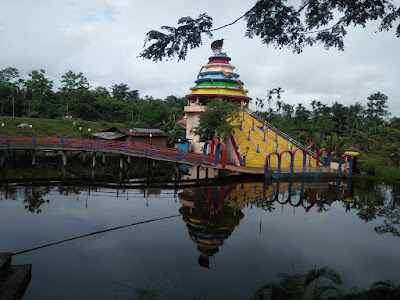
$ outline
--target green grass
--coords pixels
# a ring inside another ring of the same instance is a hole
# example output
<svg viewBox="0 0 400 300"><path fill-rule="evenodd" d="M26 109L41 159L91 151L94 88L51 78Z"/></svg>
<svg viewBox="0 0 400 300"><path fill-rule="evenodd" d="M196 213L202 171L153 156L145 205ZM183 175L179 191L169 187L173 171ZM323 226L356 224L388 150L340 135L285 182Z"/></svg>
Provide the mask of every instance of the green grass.
<svg viewBox="0 0 400 300"><path fill-rule="evenodd" d="M45 119L30 118L24 117L0 117L0 122L6 125L0 129L2 132L0 133L6 137L29 137L31 133L29 128L19 128L16 126L22 123L32 124L32 134L36 137L44 137L83 138L88 138L88 128L91 128L91 133L103 131L113 126L124 126L120 124L109 123L102 121L101 124L97 122L78 120ZM81 133L79 129L80 125L83 128Z"/></svg>
<svg viewBox="0 0 400 300"><path fill-rule="evenodd" d="M398 172L397 177L395 176L396 168L395 166L387 165L383 166L381 165L376 165L375 168L375 178L386 179L399 179L400 177L400 169Z"/></svg>

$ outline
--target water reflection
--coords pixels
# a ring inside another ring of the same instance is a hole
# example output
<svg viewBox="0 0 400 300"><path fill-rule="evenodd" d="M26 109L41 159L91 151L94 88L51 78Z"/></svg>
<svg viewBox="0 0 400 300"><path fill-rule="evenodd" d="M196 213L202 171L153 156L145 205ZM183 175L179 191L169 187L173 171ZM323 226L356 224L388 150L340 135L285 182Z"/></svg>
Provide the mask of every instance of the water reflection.
<svg viewBox="0 0 400 300"><path fill-rule="evenodd" d="M46 195L50 190L49 188L45 187L43 188L33 187L29 190L25 190L25 197L24 201L25 205L25 209L29 211L30 212L38 214L42 211L40 207L44 204L50 202L50 200L44 200L42 195Z"/></svg>
<svg viewBox="0 0 400 300"><path fill-rule="evenodd" d="M393 262L400 263L394 249L399 245L400 199L400 187L396 185L387 185L377 182L354 181L336 182L242 182L219 186L198 186L191 188L149 188L145 185L135 188L125 185L96 186L91 180L81 180L80 185L70 185L66 182L59 182L55 185L43 182L27 185L7 182L0 189L0 235L4 236L1 251L14 251L21 263L33 263L39 272L35 273L32 289L37 297L45 288L46 276L57 263L61 270L68 270L70 279L77 275L77 271L69 268L73 265L83 265L90 285L98 288L99 283L113 281L131 283L135 286L147 286L149 278L162 281L156 274L163 274L175 282L180 282L184 276L188 291L184 296L184 288L178 285L176 298L183 299L203 294L197 288L199 282L211 282L223 277L231 283L237 273L231 268L238 265L246 276L243 286L255 288L263 282L273 281L272 276L279 271L290 273L286 267L293 260L298 273L314 266L328 265L353 280L348 284L361 285L357 280L362 277L350 267L353 263L359 270L366 266L381 280L396 278L385 274L398 274ZM65 292L66 288L62 286L63 278L51 280L55 286L53 295ZM110 264L101 264L111 253L118 253ZM238 298L244 298L251 294L248 287ZM216 299L225 298L213 291L209 295ZM64 256L68 258L64 266L58 261ZM365 276L366 285L372 284L371 277ZM373 240L385 236L381 244ZM95 291L91 290L88 298L94 298ZM236 290L225 297L234 298ZM349 257L348 253L358 253L357 257ZM69 298L73 299L75 295L70 292ZM25 254L24 249L35 255ZM231 287L224 286L224 292ZM102 297L100 290L96 296Z"/></svg>
<svg viewBox="0 0 400 300"><path fill-rule="evenodd" d="M197 249L200 253L198 260L200 266L210 268L210 257L213 257L239 224L244 215L241 209L255 206L270 212L274 210L276 205L290 205L294 207L302 207L307 212L316 205L318 212L327 211L332 202L346 199L345 206L347 211L347 203L354 195L354 190L351 186L351 181L343 182L331 183L327 182L321 183L277 182L271 184L263 183L246 183L223 186L200 187L185 190L179 194L179 200L182 205L179 211L186 224L190 238L197 245Z"/></svg>
<svg viewBox="0 0 400 300"><path fill-rule="evenodd" d="M255 207L272 212L278 205L296 207L301 207L307 213L313 208L319 213L329 211L330 207L334 201L340 201L346 212L355 211L358 217L368 223L378 218L382 223L373 228L377 234L389 233L400 238L400 186L396 184L391 186L372 181L353 181L349 180L342 182L303 182L239 183L223 186L200 187L185 189L179 193L179 199L182 205L180 212L189 229L192 240L199 244L199 250L209 257L218 252L218 247L214 247L207 252L204 244L201 244L200 238L203 234L199 230L215 233L219 241L214 241L215 245L221 244L233 231L243 217L241 210L245 206ZM22 196L26 211L38 214L42 212L42 206L50 203L51 199L45 196L54 191L51 186L43 186L31 185L23 188L23 195L19 195L21 190L8 183L0 191L0 199L16 199ZM76 194L77 202L80 195L85 195L86 208L89 194L97 191L99 187L88 187L82 182L83 186L72 186L58 185L57 190L60 195ZM117 198L123 194L128 200L130 191L140 191L148 206L149 196L158 196L163 189L142 187L138 189L127 186L113 190ZM206 244L211 244L211 237ZM86 185L94 184L89 181ZM218 226L222 226L220 231Z"/></svg>
<svg viewBox="0 0 400 300"><path fill-rule="evenodd" d="M209 258L213 256L219 251L219 247L223 245L225 240L229 237L244 216L236 202L225 198L229 197L230 188L220 187L205 187L187 190L179 194L179 200L182 206L179 210L186 224L191 240L198 245L197 249L200 253L198 260L199 265L203 267L209 268Z"/></svg>
<svg viewBox="0 0 400 300"><path fill-rule="evenodd" d="M201 253L197 261L201 266L209 268L210 262L210 257L214 256L239 224L244 215L242 211L244 207L256 207L271 212L279 206L286 206L303 209L307 215L312 208L318 213L328 212L334 202L340 202L346 212L356 211L358 217L366 222L370 222L378 218L383 223L374 227L375 232L379 234L390 233L395 236L399 237L400 207L400 187L395 185L390 188L386 185L376 184L372 182L358 182L349 180L344 182L291 182L259 183L246 183L223 186L202 187L185 190L179 194L179 200L182 205L179 211L186 223L191 240L198 245L197 250Z"/></svg>

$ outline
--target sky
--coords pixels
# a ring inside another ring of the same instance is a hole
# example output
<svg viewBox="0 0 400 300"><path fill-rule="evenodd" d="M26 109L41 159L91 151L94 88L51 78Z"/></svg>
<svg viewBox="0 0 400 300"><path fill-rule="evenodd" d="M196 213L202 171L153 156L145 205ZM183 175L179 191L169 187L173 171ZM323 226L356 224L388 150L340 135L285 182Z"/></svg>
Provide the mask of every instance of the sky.
<svg viewBox="0 0 400 300"><path fill-rule="evenodd" d="M189 93L200 69L212 54L210 45L213 40L225 38L223 50L231 57L231 61L253 100L250 108L255 109L255 98L266 98L268 90L279 87L284 90L280 100L293 105L301 103L311 110L310 104L313 99L329 105L336 101L347 106L357 102L366 105L368 96L378 91L387 95L389 109L392 117L400 117L400 38L396 37L394 29L388 32L377 32L379 23L371 23L365 28L348 28L348 34L344 41L345 51L335 49L325 50L321 45L305 48L301 54L295 54L286 49L275 49L262 44L259 38L251 39L244 37L246 26L244 19L232 26L215 32L213 39L204 36L202 47L189 52L185 61L176 60L156 62L139 58L148 31L160 29L163 25L176 26L179 18L189 16L195 18L205 12L214 19L214 28L230 23L252 7L256 1L232 0L228 2L211 0L194 1L184 0L17 0L0 0L0 70L10 66L18 69L22 78L27 78L30 70L45 69L47 77L54 81L54 91L60 87L61 76L70 70L76 73L82 72L87 78L92 88L103 86L109 89L114 84L126 83L132 90L138 90L141 97L150 96L163 99L170 95L182 97ZM395 5L400 6L400 0L394 0Z"/></svg>

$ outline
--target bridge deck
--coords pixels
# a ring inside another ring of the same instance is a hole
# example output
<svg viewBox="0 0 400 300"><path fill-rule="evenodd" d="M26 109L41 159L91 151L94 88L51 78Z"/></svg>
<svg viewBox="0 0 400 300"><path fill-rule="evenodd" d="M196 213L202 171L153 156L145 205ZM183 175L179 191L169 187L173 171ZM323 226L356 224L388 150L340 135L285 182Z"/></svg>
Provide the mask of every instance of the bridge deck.
<svg viewBox="0 0 400 300"><path fill-rule="evenodd" d="M206 168L223 169L238 173L259 175L263 174L267 177L277 178L288 177L330 177L349 176L350 173L338 172L328 167L318 167L312 166L306 167L294 168L292 173L289 169L282 168L279 173L275 168L269 168L267 173L263 166L257 167L250 167L231 165L227 164L224 168L213 156L194 153L185 152L175 149L130 142L122 142L102 140L65 139L61 138L6 138L0 137L0 150L12 149L17 150L22 149L26 150L55 151L81 151L111 153L135 157L139 157L162 161L192 165Z"/></svg>

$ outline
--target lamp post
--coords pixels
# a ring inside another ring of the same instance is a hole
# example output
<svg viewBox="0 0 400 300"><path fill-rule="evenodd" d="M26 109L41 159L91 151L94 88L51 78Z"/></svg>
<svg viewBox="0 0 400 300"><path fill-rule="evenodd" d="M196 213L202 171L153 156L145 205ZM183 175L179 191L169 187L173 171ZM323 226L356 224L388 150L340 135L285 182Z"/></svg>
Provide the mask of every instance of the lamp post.
<svg viewBox="0 0 400 300"><path fill-rule="evenodd" d="M150 132L149 136L150 140L150 147L152 144L152 136L153 136Z"/></svg>
<svg viewBox="0 0 400 300"><path fill-rule="evenodd" d="M91 136L91 128L88 128L89 140L90 142Z"/></svg>
<svg viewBox="0 0 400 300"><path fill-rule="evenodd" d="M82 127L79 127L80 135L80 139L82 139Z"/></svg>
<svg viewBox="0 0 400 300"><path fill-rule="evenodd" d="M132 134L133 130L131 129L129 130L130 134L129 140L131 143L132 139Z"/></svg>
<svg viewBox="0 0 400 300"><path fill-rule="evenodd" d="M2 131L2 138L4 135L4 128L5 124L3 123L1 123Z"/></svg>
<svg viewBox="0 0 400 300"><path fill-rule="evenodd" d="M33 127L31 123L29 126L30 130L31 137L32 139L33 135L32 129Z"/></svg>

